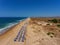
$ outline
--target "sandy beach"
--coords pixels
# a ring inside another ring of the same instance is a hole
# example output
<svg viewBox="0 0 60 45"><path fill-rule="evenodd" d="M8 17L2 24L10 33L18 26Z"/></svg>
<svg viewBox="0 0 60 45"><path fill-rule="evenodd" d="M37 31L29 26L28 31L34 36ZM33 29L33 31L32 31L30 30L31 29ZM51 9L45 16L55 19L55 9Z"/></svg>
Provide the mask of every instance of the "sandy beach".
<svg viewBox="0 0 60 45"><path fill-rule="evenodd" d="M1 35L0 35L0 45L60 45L60 36L59 35L60 35L60 32L55 29L58 29L56 26L51 23L49 23L50 25L47 25L48 24L48 22L45 22L45 21L39 21L35 19L35 20L32 20L33 19L27 18L26 20L22 21L16 25L11 28L8 31ZM48 32L55 32L50 35L47 34ZM52 27L53 28L53 30L50 29ZM52 26L53 26L53 27ZM59 28L60 29L60 28ZM52 34L53 34L53 35ZM52 36L51 36L52 35Z"/></svg>
<svg viewBox="0 0 60 45"><path fill-rule="evenodd" d="M25 23L29 20L27 19L24 21L23 21L9 29L8 31L1 35L0 36L0 45L24 45L24 42L15 42L14 40L20 30L24 24Z"/></svg>

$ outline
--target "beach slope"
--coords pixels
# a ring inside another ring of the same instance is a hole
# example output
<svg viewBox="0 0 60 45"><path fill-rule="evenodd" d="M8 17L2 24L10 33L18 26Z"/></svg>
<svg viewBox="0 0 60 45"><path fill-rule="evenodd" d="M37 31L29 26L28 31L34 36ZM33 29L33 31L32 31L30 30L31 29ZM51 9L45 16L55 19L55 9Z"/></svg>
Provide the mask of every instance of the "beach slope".
<svg viewBox="0 0 60 45"><path fill-rule="evenodd" d="M15 40L15 39L22 27L27 21L28 23L29 18L27 19L26 19L23 21L22 21L16 25L12 27L9 29L8 30L8 31L1 35L0 36L0 45L24 45L24 42L16 41Z"/></svg>

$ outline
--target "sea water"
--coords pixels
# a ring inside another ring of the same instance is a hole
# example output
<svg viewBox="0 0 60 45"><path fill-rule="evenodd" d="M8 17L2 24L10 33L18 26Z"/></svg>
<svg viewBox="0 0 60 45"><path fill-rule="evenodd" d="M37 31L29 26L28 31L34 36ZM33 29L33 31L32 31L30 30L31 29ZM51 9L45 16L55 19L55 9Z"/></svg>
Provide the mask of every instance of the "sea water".
<svg viewBox="0 0 60 45"><path fill-rule="evenodd" d="M28 17L0 17L0 33L3 29L4 30L13 26L17 24L22 20L26 19Z"/></svg>

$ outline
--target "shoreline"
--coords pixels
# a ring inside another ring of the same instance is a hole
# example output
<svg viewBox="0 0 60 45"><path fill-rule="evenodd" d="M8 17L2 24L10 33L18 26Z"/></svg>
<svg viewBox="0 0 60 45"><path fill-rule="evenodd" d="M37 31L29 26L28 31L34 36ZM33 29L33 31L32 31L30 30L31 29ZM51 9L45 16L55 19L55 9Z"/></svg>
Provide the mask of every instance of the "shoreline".
<svg viewBox="0 0 60 45"><path fill-rule="evenodd" d="M26 43L24 42L16 42L18 41L15 42L14 40L21 29L25 24L27 22L29 22L30 18L29 18L25 19L25 20L20 22L16 25L12 27L9 29L8 28L8 32L7 30L4 34L0 35L0 45L24 45ZM24 35L24 30L22 35L24 36L23 33ZM22 40L23 40L23 39L22 38Z"/></svg>
<svg viewBox="0 0 60 45"><path fill-rule="evenodd" d="M12 26L7 28L0 31L0 35L2 35L9 31L9 30L17 25L18 24L16 24Z"/></svg>
<svg viewBox="0 0 60 45"><path fill-rule="evenodd" d="M59 30L60 28L57 28L56 25L47 25L48 22L47 23L44 20L42 20L43 22L42 23L40 19L37 20L36 18L33 20L33 19L31 19L31 18L29 19L29 18L25 19L24 21L20 22L17 25L9 29L9 31L6 31L7 32L0 36L0 45L37 45L38 44L38 45L42 45L43 44L43 45L48 45L49 44L49 45L59 45L60 44L60 36L59 35L60 35L60 32L58 31L57 30ZM52 32L54 34L52 35L53 37L50 37L47 33ZM51 28L53 26L53 28ZM24 38L26 39L24 40ZM51 23L48 23L51 24ZM26 31L26 34L25 31ZM38 23L38 22L40 22ZM43 22L45 22L43 23ZM52 30L52 29L54 29ZM56 29L58 29L56 30ZM58 34L56 35L56 34ZM55 37L55 36L57 36ZM40 20L40 21L39 21ZM27 25L26 25L27 24ZM56 31L57 31L57 32ZM48 42L48 43L47 43Z"/></svg>
<svg viewBox="0 0 60 45"><path fill-rule="evenodd" d="M4 34L9 31L9 30L17 25L25 20L26 19L24 19L20 20L18 23L11 25L11 26L4 29L0 31L0 36Z"/></svg>

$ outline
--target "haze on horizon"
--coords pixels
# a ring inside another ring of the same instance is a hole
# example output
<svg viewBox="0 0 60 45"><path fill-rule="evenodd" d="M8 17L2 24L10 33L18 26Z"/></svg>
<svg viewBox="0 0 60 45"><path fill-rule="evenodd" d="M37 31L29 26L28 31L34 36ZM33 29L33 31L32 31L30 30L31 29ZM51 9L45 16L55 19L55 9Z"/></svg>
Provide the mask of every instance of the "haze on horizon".
<svg viewBox="0 0 60 45"><path fill-rule="evenodd" d="M31 17L35 16L39 17L39 16L43 17L47 16L45 17L54 16L60 16L60 0L0 0L0 17Z"/></svg>

